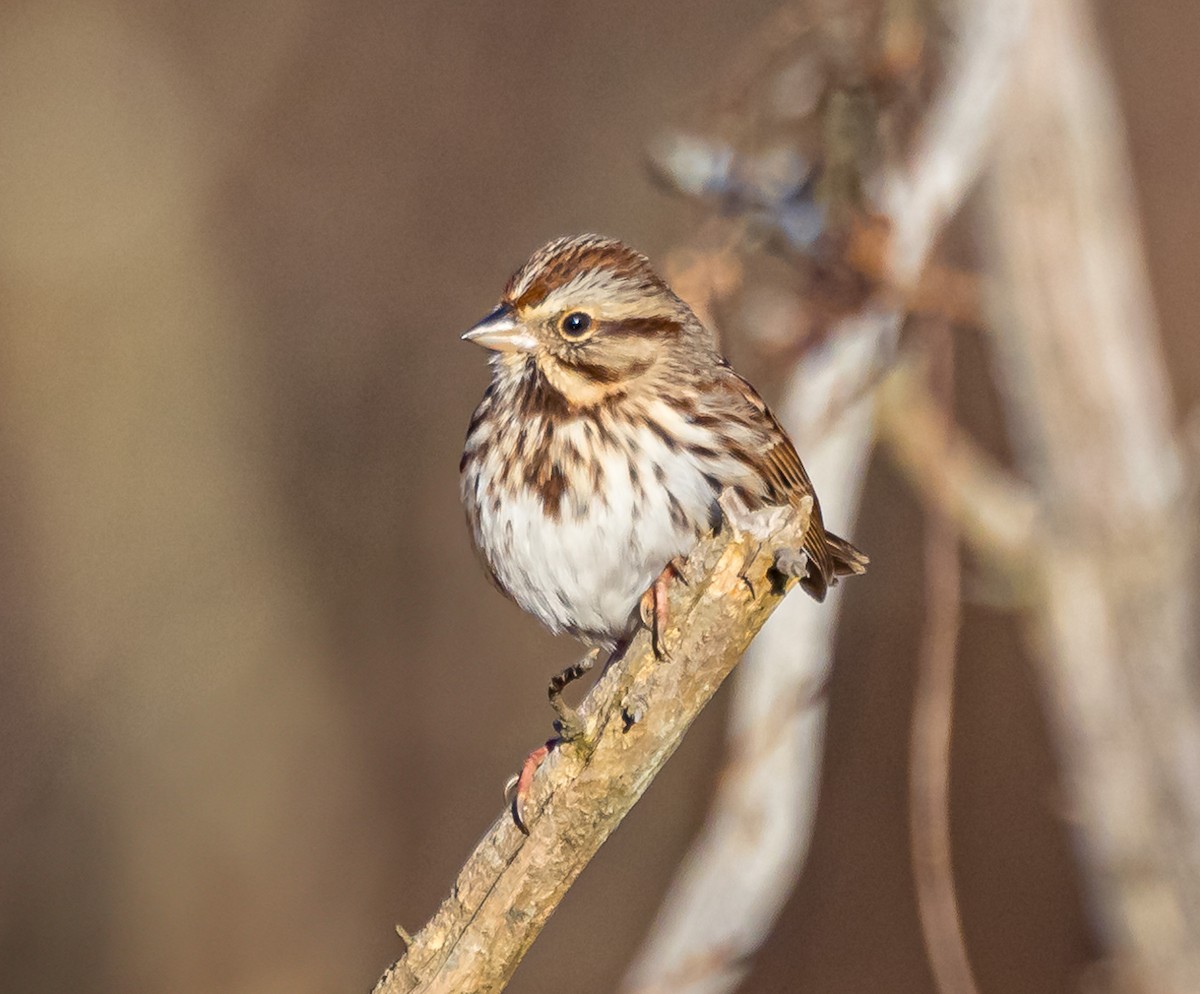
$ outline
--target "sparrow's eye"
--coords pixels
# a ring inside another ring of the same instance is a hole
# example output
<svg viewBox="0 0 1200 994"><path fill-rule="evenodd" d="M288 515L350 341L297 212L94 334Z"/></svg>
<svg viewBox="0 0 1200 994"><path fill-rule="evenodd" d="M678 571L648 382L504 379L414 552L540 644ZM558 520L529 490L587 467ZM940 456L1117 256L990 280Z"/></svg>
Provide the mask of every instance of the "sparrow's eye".
<svg viewBox="0 0 1200 994"><path fill-rule="evenodd" d="M560 320L559 328L562 335L569 339L580 339L591 329L592 319L588 314L580 311L566 313Z"/></svg>

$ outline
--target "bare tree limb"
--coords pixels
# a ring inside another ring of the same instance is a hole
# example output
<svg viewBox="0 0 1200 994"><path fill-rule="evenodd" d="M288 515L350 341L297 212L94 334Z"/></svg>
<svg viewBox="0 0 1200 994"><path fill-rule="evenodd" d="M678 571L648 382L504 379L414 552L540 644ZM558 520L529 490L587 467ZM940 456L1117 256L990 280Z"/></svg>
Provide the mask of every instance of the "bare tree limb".
<svg viewBox="0 0 1200 994"><path fill-rule="evenodd" d="M909 167L889 174L883 185L882 208L893 225L890 257L892 282L901 287L915 287L943 227L956 213L977 180L997 126L998 115L1028 26L1029 0L961 0L957 26L958 42L952 53L948 73L921 128Z"/></svg>
<svg viewBox="0 0 1200 994"><path fill-rule="evenodd" d="M1018 458L1039 496L1045 520L1040 539L1041 584L1032 625L1085 865L1090 872L1094 915L1122 965L1141 990L1182 994L1200 991L1200 720L1195 691L1196 633L1195 536L1139 237L1122 127L1088 7L1082 0L1040 0L1021 59L1004 142L998 143L988 196L988 236L994 275L995 350Z"/></svg>
<svg viewBox="0 0 1200 994"><path fill-rule="evenodd" d="M797 511L778 508L747 515L722 498L726 527L699 545L683 568L685 583L672 584L671 625L665 639L670 659L657 659L646 632L639 633L623 655L615 659L579 709L586 731L582 739L556 748L538 775L524 813L530 835L522 835L507 812L497 820L461 870L451 894L424 928L410 938L406 954L383 975L375 993L484 994L501 990L571 884L650 783L786 591L774 565L778 551L800 548L812 502Z"/></svg>
<svg viewBox="0 0 1200 994"><path fill-rule="evenodd" d="M1001 569L1010 580L1019 580L1033 568L1038 530L1039 510L1036 497L1028 486L990 459L965 435L951 427L948 438L940 425L945 416L919 382L920 374L911 363L901 363L887 377L878 391L879 431L889 455L923 499L954 520L962 535L988 566Z"/></svg>
<svg viewBox="0 0 1200 994"><path fill-rule="evenodd" d="M793 887L804 860L815 810L826 709L823 693L836 621L837 590L823 606L804 598L791 598L781 606L739 668L729 727L729 750L709 817L670 890L648 940L623 983L623 990L636 993L690 994L731 989L745 973L747 956L759 946ZM823 420L827 399L841 395L840 387L872 365L881 348L887 348L899 325L893 315L874 315L840 331L835 348L807 359L795 371L785 401L776 411L789 429ZM839 529L856 507L872 436L872 406L868 396L850 407L817 445L804 445L805 435L795 433L827 506L839 509Z"/></svg>
<svg viewBox="0 0 1200 994"><path fill-rule="evenodd" d="M733 989L744 975L748 958L761 944L797 880L807 855L817 795L826 709L820 694L831 663L836 615L795 598L785 603L758 639L739 670L731 720L729 755L709 817L670 890L650 935L621 986L624 994L719 994ZM882 269L903 298L917 290L924 263L940 231L972 187L982 167L1003 89L1025 22L1024 5L1002 0L982 0L969 8L960 29L960 48L907 166L884 180L881 207L892 225ZM830 526L845 532L853 521L873 437L874 396L868 395L849 405L837 423L830 424L826 414L846 393L846 383L861 383L884 355L894 350L903 313L886 307L847 320L828 337L828 345L804 357L790 377L777 413L798 445L827 506L838 514ZM779 721L779 702L797 702Z"/></svg>
<svg viewBox="0 0 1200 994"><path fill-rule="evenodd" d="M950 778L956 655L961 624L961 572L958 523L945 505L929 501L926 506L925 563L925 618L918 658L910 743L910 819L912 855L917 903L927 954L938 989L944 994L978 994L963 934L954 879L950 823ZM942 416L930 425L933 449L947 452L951 440L953 383L953 339L944 324L934 332L930 390L941 404Z"/></svg>

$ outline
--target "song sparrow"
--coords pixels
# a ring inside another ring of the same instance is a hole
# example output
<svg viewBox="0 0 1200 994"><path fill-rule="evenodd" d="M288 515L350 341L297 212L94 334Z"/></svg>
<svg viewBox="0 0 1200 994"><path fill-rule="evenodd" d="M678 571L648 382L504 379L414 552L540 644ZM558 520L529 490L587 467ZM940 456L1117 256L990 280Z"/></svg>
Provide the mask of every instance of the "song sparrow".
<svg viewBox="0 0 1200 994"><path fill-rule="evenodd" d="M686 555L719 517L717 498L724 487L733 488L748 507L794 504L807 494L814 500L804 548L809 564L800 585L819 601L840 576L863 573L868 558L845 540L825 531L813 486L789 438L755 390L728 365L699 319L653 270L645 257L616 240L587 235L554 240L542 248L509 280L498 307L462 338L494 351L491 382L469 425L461 465L461 491L474 541L499 588L555 632L567 632L592 645L612 645L634 630L643 596L676 558Z"/></svg>

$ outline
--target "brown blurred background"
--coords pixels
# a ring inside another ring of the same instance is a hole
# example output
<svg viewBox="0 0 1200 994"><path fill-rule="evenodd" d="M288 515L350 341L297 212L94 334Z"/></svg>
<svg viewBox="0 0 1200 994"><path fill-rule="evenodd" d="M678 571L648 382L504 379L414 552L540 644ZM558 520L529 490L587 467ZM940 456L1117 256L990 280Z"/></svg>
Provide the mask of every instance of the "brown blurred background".
<svg viewBox="0 0 1200 994"><path fill-rule="evenodd" d="M775 7L773 2L451 3L34 3L15 0L0 12L0 564L0 974L11 991L242 992L365 990L401 949L391 925L420 926L501 804L502 783L550 727L544 680L575 654L491 590L473 559L457 499L457 464L464 426L487 378L483 358L457 335L492 305L511 269L548 236L589 229L620 235L658 258L694 224L692 209L653 190L641 166L645 142L696 105L733 41ZM907 723L920 602L919 511L896 474L874 467L858 537L877 565L846 596L818 826L808 870L746 986L756 991L931 991L910 883L905 796ZM974 605L963 633L952 792L956 869L967 938L983 991L1077 991L1094 956L1033 678L1010 618ZM1180 411L1200 401L1200 348L1193 325L1200 209L1192 190L1200 148L1200 6L1190 0L1098 4L1123 94L1158 304ZM557 912L510 989L609 992L647 926L676 860L699 821L722 746L719 701ZM980 348L965 339L961 367L963 417L984 438L1000 438Z"/></svg>

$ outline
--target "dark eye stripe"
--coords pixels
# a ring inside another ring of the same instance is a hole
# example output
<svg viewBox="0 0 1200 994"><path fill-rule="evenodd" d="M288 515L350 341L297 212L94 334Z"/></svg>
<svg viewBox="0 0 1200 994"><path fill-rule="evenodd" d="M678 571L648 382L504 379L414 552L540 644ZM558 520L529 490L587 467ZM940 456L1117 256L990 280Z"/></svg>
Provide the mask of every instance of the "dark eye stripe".
<svg viewBox="0 0 1200 994"><path fill-rule="evenodd" d="M669 317L655 316L656 317L632 318L603 322L600 330L605 334L611 336L646 337L678 337L682 332L683 328L681 323Z"/></svg>

